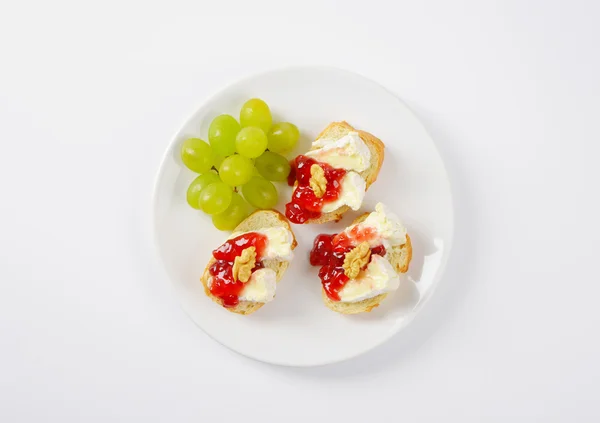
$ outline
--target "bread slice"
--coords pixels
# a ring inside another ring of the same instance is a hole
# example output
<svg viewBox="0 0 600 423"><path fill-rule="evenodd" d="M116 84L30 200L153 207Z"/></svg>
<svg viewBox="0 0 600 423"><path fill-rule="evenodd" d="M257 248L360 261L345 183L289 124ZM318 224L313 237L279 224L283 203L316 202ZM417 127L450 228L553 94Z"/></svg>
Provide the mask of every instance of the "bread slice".
<svg viewBox="0 0 600 423"><path fill-rule="evenodd" d="M368 189L376 180L383 163L384 157L384 145L382 141L368 132L357 130L345 121L340 122L332 122L321 132L317 138L326 138L334 140L338 140L346 135L350 132L358 132L359 136L365 143L369 149L371 154L370 166L364 171L359 173L362 178L366 181L366 189ZM308 224L312 223L317 224L325 223L333 221L337 222L341 219L343 214L351 208L347 206L342 206L332 212L324 213L319 217L314 219L309 219L304 223Z"/></svg>
<svg viewBox="0 0 600 423"><path fill-rule="evenodd" d="M233 232L247 232L264 228L275 227L283 227L289 230L292 234L292 251L297 245L297 241L288 221L285 216L274 210L258 210L253 213L236 227ZM224 309L234 313L245 315L251 314L261 308L265 303L245 301L241 301L234 307L228 307ZM283 276L290 262L274 259L263 260L264 267L274 270L276 273L276 279L278 283ZM222 306L223 304L222 300L211 293L208 285L208 281L210 277L209 268L216 260L212 256L203 273L201 279L206 295L215 302Z"/></svg>
<svg viewBox="0 0 600 423"><path fill-rule="evenodd" d="M322 295L325 305L332 310L344 314L356 314L364 312L369 312L376 307L389 295L386 293L357 302L346 302L332 301L327 295L324 289L322 289ZM412 257L412 245L409 235L407 234L405 244L392 246L392 248L388 258L393 268L399 273L407 273ZM365 220L369 213L365 213L354 220L352 224L356 224Z"/></svg>

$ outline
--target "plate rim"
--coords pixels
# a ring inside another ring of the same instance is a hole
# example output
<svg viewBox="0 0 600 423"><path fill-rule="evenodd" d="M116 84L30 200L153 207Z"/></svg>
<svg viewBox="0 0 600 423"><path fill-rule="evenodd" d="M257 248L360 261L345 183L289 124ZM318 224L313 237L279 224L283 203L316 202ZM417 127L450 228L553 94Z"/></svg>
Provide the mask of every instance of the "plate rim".
<svg viewBox="0 0 600 423"><path fill-rule="evenodd" d="M455 211L452 186L445 162L432 136L414 111L397 95L385 86L374 80L357 72L333 66L323 65L292 65L280 67L270 67L264 70L244 75L212 92L201 101L178 127L171 137L160 159L160 163L152 184L151 208L152 238L155 253L168 280L180 307L189 319L210 338L229 350L248 358L264 363L289 367L315 367L344 362L371 352L386 343L393 337L397 335L411 323L435 294L445 271L453 250L455 223ZM166 268L158 239L157 211L158 203L158 185L165 171L165 167L183 128L195 115L202 106L210 102L224 91L250 80L274 73L303 70L320 71L341 73L360 78L384 91L392 96L403 105L429 138L443 169L449 194L450 225L447 242L444 247L446 251L439 265L439 269L435 278L432 282L427 296L419 302L411 312L403 318L401 322L376 342L352 354L341 355L337 358L310 363L296 363L283 360L268 360L250 353L243 352L222 342L206 330L194 320L179 297L176 285Z"/></svg>

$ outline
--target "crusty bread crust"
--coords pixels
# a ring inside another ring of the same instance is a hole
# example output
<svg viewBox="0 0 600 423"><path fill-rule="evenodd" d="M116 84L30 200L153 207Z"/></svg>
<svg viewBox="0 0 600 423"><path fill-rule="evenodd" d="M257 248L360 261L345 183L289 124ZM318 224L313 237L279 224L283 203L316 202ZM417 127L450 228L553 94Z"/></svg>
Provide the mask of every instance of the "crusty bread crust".
<svg viewBox="0 0 600 423"><path fill-rule="evenodd" d="M376 180L383 163L384 157L384 145L382 141L368 132L357 130L345 121L341 122L332 122L320 133L317 139L324 137L336 140L344 136L352 131L356 131L369 149L371 154L371 159L370 166L359 175L366 181L366 188L367 190ZM308 224L310 223L319 224L333 221L337 222L341 219L344 213L351 209L345 205L331 212L323 213L320 217L313 219L309 219L304 223Z"/></svg>
<svg viewBox="0 0 600 423"><path fill-rule="evenodd" d="M386 293L357 302L343 302L331 300L327 295L324 289L322 289L322 295L325 305L332 310L344 314L356 314L364 312L369 312L374 308L379 306L381 302L389 295ZM411 239L407 233L405 244L392 246L392 250L389 256L390 263L398 273L407 273L410 262L412 258L412 248ZM354 220L352 224L356 224L362 222L370 214L367 212Z"/></svg>
<svg viewBox="0 0 600 423"><path fill-rule="evenodd" d="M386 293L357 302L348 303L344 302L334 301L329 298L324 290L322 290L323 301L327 307L336 312L343 314L356 314L365 312L369 312L380 305L381 301L386 298L388 294Z"/></svg>
<svg viewBox="0 0 600 423"><path fill-rule="evenodd" d="M292 244L292 251L298 245L295 236L286 217L277 211L273 210L258 210L253 213L236 227L233 232L246 232L268 227L284 227L289 230L292 234L293 239ZM251 314L261 308L265 303L241 301L234 307L223 307L227 310L234 313L245 315ZM289 264L287 261L275 260L264 260L263 263L266 268L273 269L276 273L276 279L278 283L283 276ZM201 279L206 295L219 305L223 306L223 301L211 293L208 285L208 281L210 276L209 271L210 266L216 261L212 256L203 273Z"/></svg>

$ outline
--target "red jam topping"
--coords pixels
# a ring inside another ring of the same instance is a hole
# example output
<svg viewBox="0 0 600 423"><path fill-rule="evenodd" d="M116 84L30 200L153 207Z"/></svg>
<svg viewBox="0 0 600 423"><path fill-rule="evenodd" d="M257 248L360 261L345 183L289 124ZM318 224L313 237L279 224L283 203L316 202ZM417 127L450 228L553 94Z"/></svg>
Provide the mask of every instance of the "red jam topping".
<svg viewBox="0 0 600 423"><path fill-rule="evenodd" d="M340 301L339 293L348 281L350 279L344 274L343 264L346 254L354 248L360 243L372 239L375 234L371 228L362 228L354 227L350 232L350 237L345 232L335 235L330 235L324 234L318 235L315 239L313 248L310 253L310 263L314 266L320 266L319 275L324 289L327 295L332 301ZM386 252L384 245L379 245L371 249L371 255L375 254L377 255L384 256ZM353 235L354 229L358 229L354 232L355 238Z"/></svg>
<svg viewBox="0 0 600 423"><path fill-rule="evenodd" d="M211 294L219 298L221 298L225 307L235 307L239 302L239 295L244 286L243 282L234 280L232 272L233 264L236 257L241 255L243 250L250 247L255 247L256 251L256 264L252 272L263 267L261 260L263 253L268 241L267 236L254 232L250 232L231 239L227 241L219 247L213 251L213 256L216 260L208 270L212 278L210 289Z"/></svg>
<svg viewBox="0 0 600 423"><path fill-rule="evenodd" d="M343 169L336 169L325 163L319 162L307 156L300 155L293 161L291 174L295 179L294 181L290 175L288 182L292 186L296 180L298 184L293 192L291 202L286 205L286 217L294 223L301 224L312 218L317 218L321 215L321 211L324 204L337 200L340 194L341 188L341 180L347 172ZM311 176L310 168L314 164L318 164L323 170L327 181L326 190L322 198L317 198L311 188L309 183Z"/></svg>
<svg viewBox="0 0 600 423"><path fill-rule="evenodd" d="M369 242L377 236L376 228L368 227L364 227L357 225L351 228L347 233L346 231L336 235L336 238L332 241L336 244L349 245L355 246L363 242Z"/></svg>

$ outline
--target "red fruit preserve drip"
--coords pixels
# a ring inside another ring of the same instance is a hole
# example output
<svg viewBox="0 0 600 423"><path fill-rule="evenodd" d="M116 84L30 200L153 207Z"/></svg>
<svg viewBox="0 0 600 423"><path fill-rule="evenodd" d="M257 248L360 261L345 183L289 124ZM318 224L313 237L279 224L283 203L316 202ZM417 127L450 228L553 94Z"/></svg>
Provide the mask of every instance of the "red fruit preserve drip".
<svg viewBox="0 0 600 423"><path fill-rule="evenodd" d="M372 256L373 254L381 256L385 256L386 252L386 250L384 246L382 245L380 245L373 248L371 248L371 252Z"/></svg>
<svg viewBox="0 0 600 423"><path fill-rule="evenodd" d="M211 294L222 299L224 307L235 307L239 302L239 295L244 286L244 283L234 280L232 272L233 264L236 257L241 255L243 250L250 247L255 247L256 251L256 264L252 270L253 273L256 269L262 268L261 258L268 241L266 236L255 232L252 232L230 239L213 251L213 256L216 260L208 270L212 278L210 289Z"/></svg>
<svg viewBox="0 0 600 423"><path fill-rule="evenodd" d="M310 263L314 266L320 266L319 275L324 289L327 295L332 301L340 301L339 293L349 279L344 273L343 264L346 254L353 249L357 245L365 240L358 241L354 238L350 238L344 233L336 235L330 235L324 234L318 235L315 239L313 248L310 253ZM371 249L371 255L375 254L377 255L384 256L386 252L384 245L379 245ZM372 237L372 234L366 234L364 230L359 233L357 232L361 239L365 237Z"/></svg>
<svg viewBox="0 0 600 423"><path fill-rule="evenodd" d="M355 246L363 242L368 242L374 239L378 235L375 229L371 227L364 227L357 225L347 232L343 232L337 235L333 241L335 244L346 245L351 245Z"/></svg>
<svg viewBox="0 0 600 423"><path fill-rule="evenodd" d="M313 248L310 253L310 264L313 266L323 266L329 263L329 260L333 252L332 238L336 235L321 234L315 238Z"/></svg>
<svg viewBox="0 0 600 423"><path fill-rule="evenodd" d="M343 169L337 169L306 156L300 155L293 161L290 175L294 174L295 181L292 181L291 186L296 180L298 184L294 190L291 202L286 205L286 215L291 222L295 223L303 223L312 218L317 218L321 215L321 211L324 204L337 200L340 194L341 188L341 180L347 172ZM310 169L313 164L318 164L324 171L325 177L327 181L326 190L322 198L317 198L310 187L309 183L311 176ZM290 176L288 183L292 180Z"/></svg>

